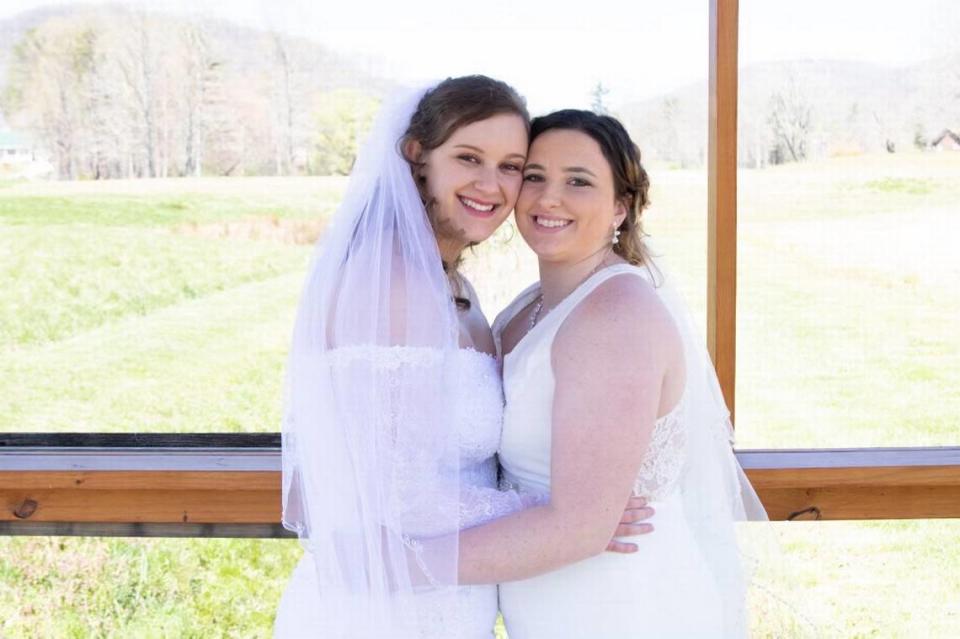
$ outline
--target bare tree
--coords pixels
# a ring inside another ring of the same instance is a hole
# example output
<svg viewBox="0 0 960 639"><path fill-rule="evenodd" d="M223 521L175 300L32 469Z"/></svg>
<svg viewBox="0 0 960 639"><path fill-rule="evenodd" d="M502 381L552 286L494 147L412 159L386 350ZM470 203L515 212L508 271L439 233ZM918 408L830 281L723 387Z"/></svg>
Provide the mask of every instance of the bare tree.
<svg viewBox="0 0 960 639"><path fill-rule="evenodd" d="M804 93L795 73L790 72L782 88L772 93L768 105L768 121L774 141L773 158L774 162L789 160L797 162L807 159L809 141L813 122L811 104Z"/></svg>
<svg viewBox="0 0 960 639"><path fill-rule="evenodd" d="M156 148L157 142L155 90L157 62L152 44L151 21L144 11L130 15L126 25L129 36L123 54L117 58L117 62L133 98L133 105L139 121L139 134L145 165L145 174L150 177L157 177L157 157Z"/></svg>
<svg viewBox="0 0 960 639"><path fill-rule="evenodd" d="M604 86L602 81L598 81L591 92L591 96L592 100L591 105L591 111L600 115L609 115L610 112L605 103L605 98L610 94L610 89Z"/></svg>
<svg viewBox="0 0 960 639"><path fill-rule="evenodd" d="M224 64L214 55L209 37L202 23L192 22L184 25L181 31L181 40L183 48L183 89L184 107L182 112L185 161L182 172L186 175L200 175L202 171L205 136L209 127L211 101Z"/></svg>
<svg viewBox="0 0 960 639"><path fill-rule="evenodd" d="M661 159L683 162L679 138L679 131L681 114L679 100L675 97L664 98L661 106L662 126L659 148Z"/></svg>
<svg viewBox="0 0 960 639"><path fill-rule="evenodd" d="M273 92L274 104L274 113L277 138L275 147L276 163L276 174L281 175L292 173L294 161L294 97L293 93L294 75L292 53L288 44L279 34L273 33L272 41L276 70L275 83Z"/></svg>

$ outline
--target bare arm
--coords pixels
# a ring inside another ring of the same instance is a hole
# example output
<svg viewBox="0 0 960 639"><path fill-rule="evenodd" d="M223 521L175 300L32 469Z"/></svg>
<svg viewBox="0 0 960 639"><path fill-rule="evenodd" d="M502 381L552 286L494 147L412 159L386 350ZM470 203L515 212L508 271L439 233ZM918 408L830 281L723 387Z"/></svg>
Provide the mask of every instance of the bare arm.
<svg viewBox="0 0 960 639"><path fill-rule="evenodd" d="M603 552L621 519L660 407L661 391L667 373L676 362L679 339L668 315L647 282L629 277L616 277L598 287L569 317L554 341L552 359L556 385L553 413L551 461L551 496L549 504L525 510L460 532L459 582L464 584L495 583L532 577Z"/></svg>

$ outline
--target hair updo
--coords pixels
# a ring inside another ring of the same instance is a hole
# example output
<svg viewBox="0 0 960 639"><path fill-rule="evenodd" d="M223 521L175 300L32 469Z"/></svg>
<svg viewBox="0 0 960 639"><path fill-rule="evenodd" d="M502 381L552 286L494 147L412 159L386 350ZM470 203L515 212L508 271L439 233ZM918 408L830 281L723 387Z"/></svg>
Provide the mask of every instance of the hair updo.
<svg viewBox="0 0 960 639"><path fill-rule="evenodd" d="M643 230L642 212L649 204L649 177L641 162L641 152L621 123L613 117L583 110L568 109L554 112L534 119L531 125L530 141L531 145L537 137L550 130L570 130L582 132L597 142L612 171L615 196L626 204L627 215L618 228L621 232L618 243L613 246L614 252L630 264L651 267L650 252L643 239L646 235Z"/></svg>

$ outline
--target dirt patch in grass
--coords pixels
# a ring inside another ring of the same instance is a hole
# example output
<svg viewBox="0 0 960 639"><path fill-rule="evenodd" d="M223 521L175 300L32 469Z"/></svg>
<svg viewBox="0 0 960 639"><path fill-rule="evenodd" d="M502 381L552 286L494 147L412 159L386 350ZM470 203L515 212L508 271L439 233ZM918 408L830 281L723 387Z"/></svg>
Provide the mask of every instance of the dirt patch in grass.
<svg viewBox="0 0 960 639"><path fill-rule="evenodd" d="M201 223L191 222L175 226L173 230L174 234L212 239L269 241L297 245L310 245L315 243L326 226L325 220L308 220L281 218L277 216L256 217L212 223Z"/></svg>

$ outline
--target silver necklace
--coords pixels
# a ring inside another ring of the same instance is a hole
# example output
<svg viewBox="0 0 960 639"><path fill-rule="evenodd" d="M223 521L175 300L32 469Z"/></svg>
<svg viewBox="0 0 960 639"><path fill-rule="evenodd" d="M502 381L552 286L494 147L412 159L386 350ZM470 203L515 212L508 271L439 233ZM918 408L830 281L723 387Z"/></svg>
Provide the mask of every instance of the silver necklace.
<svg viewBox="0 0 960 639"><path fill-rule="evenodd" d="M536 325L539 319L543 306L543 295L541 292L538 297L538 301L533 310L530 317L529 327L528 331L533 329ZM575 291L594 274L602 267L607 256L605 255L600 261L578 284L574 289L557 304L561 303Z"/></svg>
<svg viewBox="0 0 960 639"><path fill-rule="evenodd" d="M543 305L543 297L541 293L538 297L538 301L531 315L529 325L529 330L532 330L536 324Z"/></svg>

